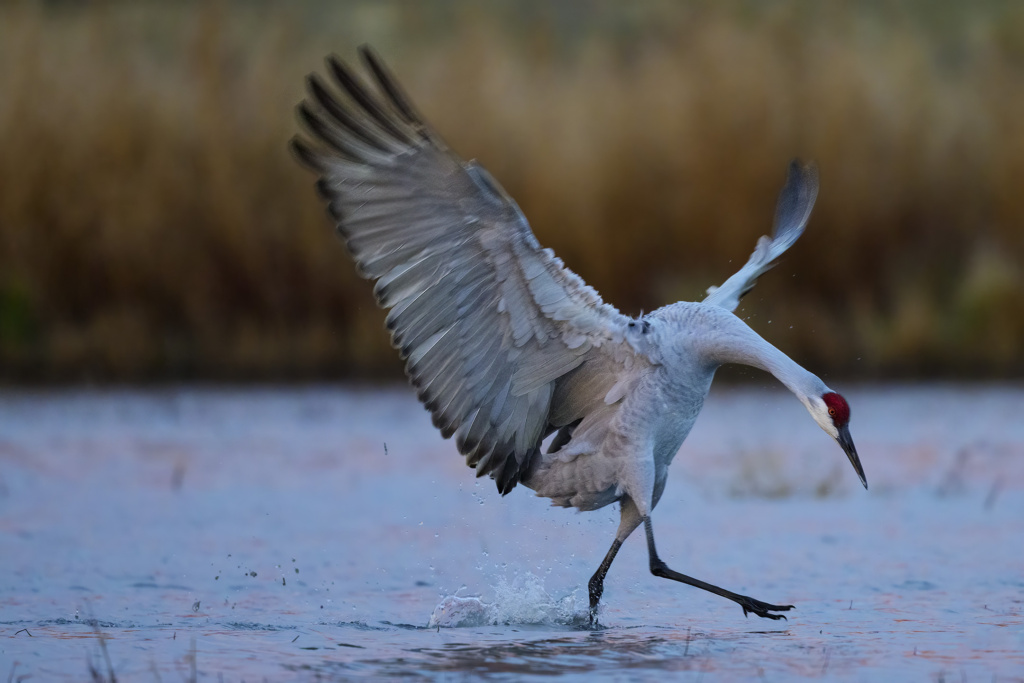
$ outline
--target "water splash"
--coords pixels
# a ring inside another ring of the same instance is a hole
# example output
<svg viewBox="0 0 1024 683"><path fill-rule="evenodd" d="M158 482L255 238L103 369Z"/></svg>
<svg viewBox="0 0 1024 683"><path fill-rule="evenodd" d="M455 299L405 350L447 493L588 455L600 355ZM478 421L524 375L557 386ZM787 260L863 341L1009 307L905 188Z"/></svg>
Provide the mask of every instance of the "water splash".
<svg viewBox="0 0 1024 683"><path fill-rule="evenodd" d="M493 602L486 602L478 597L460 597L457 593L443 598L431 613L428 628L444 627L451 628L496 625L565 625L576 626L589 624L589 611L577 599L576 590L560 598L552 596L544 587L543 580L532 573L527 572L516 576L510 581L503 576L493 588L494 596Z"/></svg>

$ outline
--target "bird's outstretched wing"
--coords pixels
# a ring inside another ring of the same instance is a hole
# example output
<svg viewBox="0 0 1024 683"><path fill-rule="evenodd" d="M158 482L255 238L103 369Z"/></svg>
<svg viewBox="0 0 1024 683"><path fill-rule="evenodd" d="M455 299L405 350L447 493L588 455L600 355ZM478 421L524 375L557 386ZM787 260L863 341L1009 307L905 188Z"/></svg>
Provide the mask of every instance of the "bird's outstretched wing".
<svg viewBox="0 0 1024 683"><path fill-rule="evenodd" d="M632 366L634 352L625 338L629 319L607 303L547 249L541 248L516 204L480 165L459 159L421 118L376 54L364 46L359 53L380 91L374 93L337 57L328 58L328 70L345 97L339 99L315 73L308 78L309 98L299 106L299 116L314 142L294 138L291 145L301 160L320 175L319 188L363 277L377 281L374 290L378 303L389 311L386 323L413 385L445 437L455 435L458 448L479 475L490 474L504 495L518 483L545 436L582 412L580 397L571 398L572 406L554 406L556 384L590 359Z"/></svg>
<svg viewBox="0 0 1024 683"><path fill-rule="evenodd" d="M720 286L710 288L704 303L717 305L732 311L738 306L740 299L753 288L758 277L771 268L778 257L793 245L803 232L816 199L818 188L817 168L812 164L803 166L795 159L789 166L787 181L779 196L777 204L772 237L762 236L747 263Z"/></svg>

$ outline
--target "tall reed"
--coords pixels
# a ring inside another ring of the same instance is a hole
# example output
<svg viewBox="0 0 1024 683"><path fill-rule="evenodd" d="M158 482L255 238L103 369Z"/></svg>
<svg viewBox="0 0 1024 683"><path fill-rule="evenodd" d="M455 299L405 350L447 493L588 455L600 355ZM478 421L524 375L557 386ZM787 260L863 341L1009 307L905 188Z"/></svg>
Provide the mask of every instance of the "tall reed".
<svg viewBox="0 0 1024 683"><path fill-rule="evenodd" d="M366 284L357 279L312 190L312 180L286 153L305 76L332 50L349 59L360 42L373 42L436 128L462 156L478 158L519 202L540 239L624 312L635 313L681 298L696 298L740 265L769 224L787 161L796 155L818 161L823 184L807 235L744 302L743 315L769 339L811 367L852 377L929 376L1021 377L1024 365L1024 11L1011 4L918 3L840 7L793 1L623 5L612 3L120 3L0 5L0 377L9 380L212 378L398 377L399 371Z"/></svg>

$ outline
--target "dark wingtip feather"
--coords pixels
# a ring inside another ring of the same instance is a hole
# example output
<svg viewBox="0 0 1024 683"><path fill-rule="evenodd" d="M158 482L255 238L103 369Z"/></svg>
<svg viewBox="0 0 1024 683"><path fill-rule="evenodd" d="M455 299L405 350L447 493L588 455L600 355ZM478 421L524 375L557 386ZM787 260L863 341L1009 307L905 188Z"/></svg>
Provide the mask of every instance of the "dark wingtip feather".
<svg viewBox="0 0 1024 683"><path fill-rule="evenodd" d="M324 110L331 117L347 131L363 142L380 151L387 152L389 147L365 125L355 118L334 96L324 81L316 74L310 74L306 79L307 89L311 96Z"/></svg>
<svg viewBox="0 0 1024 683"><path fill-rule="evenodd" d="M399 129L392 112L385 109L364 85L347 64L335 55L330 55L327 60L329 70L337 82L345 91L381 129L400 141L406 143L413 142L406 133Z"/></svg>
<svg viewBox="0 0 1024 683"><path fill-rule="evenodd" d="M460 441L462 443L457 443L457 447L460 453L467 454L473 453L476 450L480 443L479 439L469 439L468 437Z"/></svg>
<svg viewBox="0 0 1024 683"><path fill-rule="evenodd" d="M303 100L295 107L295 115L301 125L309 132L319 137L316 133L311 122L315 118L315 114L314 114L305 100Z"/></svg>
<svg viewBox="0 0 1024 683"><path fill-rule="evenodd" d="M361 80L347 63L335 54L331 54L326 61L329 71L338 85L343 88L348 95L365 109L372 109L375 103Z"/></svg>
<svg viewBox="0 0 1024 683"><path fill-rule="evenodd" d="M337 77L338 72L349 72L349 68L342 58L335 53L332 53L325 58L325 63L329 71Z"/></svg>
<svg viewBox="0 0 1024 683"><path fill-rule="evenodd" d="M336 119L340 118L339 111L343 114L342 107L330 92L325 84L318 74L313 73L306 76L306 85L307 91L314 101L316 102Z"/></svg>
<svg viewBox="0 0 1024 683"><path fill-rule="evenodd" d="M319 131L322 127L323 123L305 100L304 100L296 106L296 115L302 125L306 127L309 132L315 134L319 139L321 136Z"/></svg>
<svg viewBox="0 0 1024 683"><path fill-rule="evenodd" d="M515 456L510 454L506 459L500 473L495 478L496 483L499 493L503 496L512 491L519 482L520 472L519 462L516 460Z"/></svg>
<svg viewBox="0 0 1024 683"><path fill-rule="evenodd" d="M400 115L406 122L417 125L424 125L421 118L396 80L374 49L369 44L364 44L359 47L359 53L364 63L372 73L376 81Z"/></svg>
<svg viewBox="0 0 1024 683"><path fill-rule="evenodd" d="M335 151L347 158L350 156L335 134L330 130L318 114L314 112L306 101L302 101L297 108L297 115L301 123L305 126L307 130L319 140L327 144Z"/></svg>
<svg viewBox="0 0 1024 683"><path fill-rule="evenodd" d="M323 172L324 166L320 157L300 136L293 136L289 142L289 149L296 158L299 163L308 169L317 172Z"/></svg>
<svg viewBox="0 0 1024 683"><path fill-rule="evenodd" d="M324 178L320 178L316 184L316 189L319 196L324 200L330 202L334 197L334 193L329 187L327 180Z"/></svg>

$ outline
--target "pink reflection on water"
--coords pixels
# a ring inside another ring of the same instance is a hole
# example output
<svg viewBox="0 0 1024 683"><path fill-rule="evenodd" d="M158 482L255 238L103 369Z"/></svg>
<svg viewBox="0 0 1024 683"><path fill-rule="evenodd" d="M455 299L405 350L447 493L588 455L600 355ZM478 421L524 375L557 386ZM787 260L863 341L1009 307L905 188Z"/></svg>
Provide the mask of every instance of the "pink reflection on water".
<svg viewBox="0 0 1024 683"><path fill-rule="evenodd" d="M654 520L664 558L678 569L754 596L798 605L784 625L743 618L735 605L650 576L641 538L630 538L609 575L602 621L609 630L583 633L559 615L465 629L423 629L441 598L458 593L506 601L504 614L547 614L524 595L501 597L502 583L533 574L550 602L573 596L584 605L585 584L611 539L617 520L614 508L581 515L551 508L520 489L501 499L489 481L478 482L405 388L378 392L335 389L10 392L0 395L0 583L2 656L39 679L85 675L82 642L97 647L96 619L121 677L175 674L192 651L205 673L257 678L298 670L339 678L416 674L443 677L454 672L636 675L667 671L709 672L728 677L936 678L1011 678L1024 670L1024 555L1018 549L1024 526L1024 392L1011 387L869 387L845 393L854 407L852 429L873 489L864 494L837 446L809 422L802 408L783 392L733 389L715 393L678 459ZM730 428L739 413L750 429Z"/></svg>

